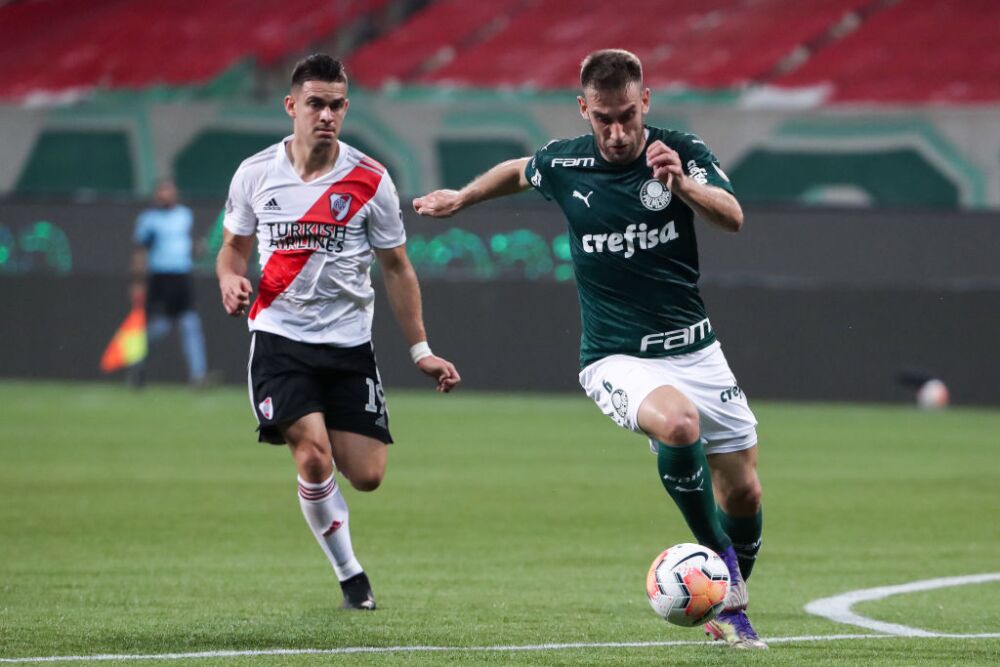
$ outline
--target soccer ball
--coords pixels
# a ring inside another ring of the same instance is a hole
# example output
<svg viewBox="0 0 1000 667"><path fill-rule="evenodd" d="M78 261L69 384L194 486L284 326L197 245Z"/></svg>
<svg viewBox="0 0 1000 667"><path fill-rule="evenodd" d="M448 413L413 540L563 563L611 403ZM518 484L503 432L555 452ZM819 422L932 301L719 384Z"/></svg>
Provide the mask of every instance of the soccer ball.
<svg viewBox="0 0 1000 667"><path fill-rule="evenodd" d="M682 543L665 550L654 559L647 575L647 595L651 606L656 613L667 621L678 626L690 627L702 624L714 619L723 608L730 581L729 571L724 561L712 549L696 544Z"/></svg>
<svg viewBox="0 0 1000 667"><path fill-rule="evenodd" d="M949 392L947 387L940 379L930 379L925 382L919 387L916 397L918 406L923 409L941 409L947 407L949 400Z"/></svg>

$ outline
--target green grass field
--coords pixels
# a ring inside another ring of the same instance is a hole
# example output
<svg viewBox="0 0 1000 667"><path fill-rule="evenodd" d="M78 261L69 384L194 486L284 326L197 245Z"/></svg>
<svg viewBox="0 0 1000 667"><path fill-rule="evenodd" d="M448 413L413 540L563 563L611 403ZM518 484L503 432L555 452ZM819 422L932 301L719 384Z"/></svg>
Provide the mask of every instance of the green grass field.
<svg viewBox="0 0 1000 667"><path fill-rule="evenodd" d="M670 627L652 614L644 597L645 569L660 549L691 538L656 478L655 462L642 439L614 427L582 394L573 396L408 393L388 390L394 437L386 483L372 495L347 490L356 552L372 578L380 609L372 615L337 611L340 588L299 514L293 465L286 450L255 444L245 390L222 389L198 393L160 386L135 394L113 385L4 383L0 392L0 658L368 647L510 647L546 644L702 641L701 631ZM1000 411L962 409L926 414L907 407L825 406L757 402L766 506L764 548L751 582L751 617L765 639L873 632L809 615L802 608L811 600L854 590L950 576L1000 572ZM182 658L185 664L558 664L963 665L1000 663L1000 638L887 638L776 642L768 653L739 653L702 643L696 645L440 651ZM871 618L943 633L1000 633L1000 581L910 594L859 604L853 610Z"/></svg>

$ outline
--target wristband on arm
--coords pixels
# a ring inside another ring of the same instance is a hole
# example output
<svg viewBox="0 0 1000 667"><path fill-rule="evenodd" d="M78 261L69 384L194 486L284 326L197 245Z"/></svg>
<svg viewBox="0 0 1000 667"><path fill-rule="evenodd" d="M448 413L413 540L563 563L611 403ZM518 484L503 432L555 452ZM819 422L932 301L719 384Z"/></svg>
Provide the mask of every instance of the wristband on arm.
<svg viewBox="0 0 1000 667"><path fill-rule="evenodd" d="M412 360L415 364L426 357L433 356L432 352L427 341L422 341L412 346L411 346L409 351Z"/></svg>

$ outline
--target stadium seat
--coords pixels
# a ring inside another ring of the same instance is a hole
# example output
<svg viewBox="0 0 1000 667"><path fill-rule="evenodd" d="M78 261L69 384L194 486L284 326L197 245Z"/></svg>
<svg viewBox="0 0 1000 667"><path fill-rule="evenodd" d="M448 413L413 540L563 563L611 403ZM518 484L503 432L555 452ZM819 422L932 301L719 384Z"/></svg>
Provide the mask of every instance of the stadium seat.
<svg viewBox="0 0 1000 667"><path fill-rule="evenodd" d="M443 139L437 143L438 162L441 169L441 182L445 188L460 188L478 175L484 172L497 163L508 159L512 156L532 154L532 150L519 141L508 139L455 139Z"/></svg>
<svg viewBox="0 0 1000 667"><path fill-rule="evenodd" d="M183 149L178 153L174 163L174 173L178 188L188 196L224 196L228 189L232 175L243 160L283 138L284 133L257 133L210 130L198 135Z"/></svg>
<svg viewBox="0 0 1000 667"><path fill-rule="evenodd" d="M909 0L894 4L868 18L856 31L820 50L801 67L776 81L779 85L792 87L828 83L833 87L833 102L931 103L974 103L1000 100L1000 52L996 47L1000 17L1000 4L992 0L968 0L958 3L941 0Z"/></svg>
<svg viewBox="0 0 1000 667"><path fill-rule="evenodd" d="M138 0L110 0L98 3L81 0L37 0L0 6L0 62L4 62L4 76L0 82L0 98L21 99L39 91L53 93L92 88L140 88L158 84L185 85L206 83L242 59L251 57L266 65L332 34L337 28L385 5L388 0L362 0L318 3L313 0L165 0L155 3ZM39 35L44 34L44 48L40 48Z"/></svg>
<svg viewBox="0 0 1000 667"><path fill-rule="evenodd" d="M581 58L595 46L619 46L633 51L643 60L647 84L654 88L720 89L767 82L795 88L832 84L834 102L979 102L1000 100L1000 58L994 44L1000 19L1000 3L990 0L970 0L960 3L943 0L913 0L885 4L862 0L675 0L666 5L655 0L634 0L628 12L601 0L577 0L570 6L560 0L524 0L497 6L492 3L465 4L458 0L443 0L429 5L391 32L358 50L349 60L362 83L377 86L389 82L460 87L542 88L575 88ZM806 64L783 75L780 66L793 54L813 52ZM858 26L845 37L837 40L838 33L853 22Z"/></svg>
<svg viewBox="0 0 1000 667"><path fill-rule="evenodd" d="M185 195L204 197L225 197L233 174L243 160L284 138L286 132L246 132L212 129L201 133L179 152L174 162L173 171L178 186ZM382 163L394 174L397 167L394 161L385 159L383 152L371 146L364 138L354 134L344 133L342 139Z"/></svg>
<svg viewBox="0 0 1000 667"><path fill-rule="evenodd" d="M128 134L124 131L107 131L45 130L38 138L14 190L22 194L130 194L134 184L132 154Z"/></svg>
<svg viewBox="0 0 1000 667"><path fill-rule="evenodd" d="M596 45L618 46L632 50L645 61L648 83L659 88L677 84L705 88L739 85L765 73L801 43L820 34L863 0L816 0L807 4L789 0L716 0L710 1L674 0L665 12L663 3L652 0L636 0L626 14L615 5L597 0L577 0L568 12L566 3L556 0L538 0L506 3L499 11L491 2L469 5L450 0L432 4L388 34L357 51L349 60L361 82L377 86L389 81L476 87L519 87L554 88L575 87L581 58Z"/></svg>
<svg viewBox="0 0 1000 667"><path fill-rule="evenodd" d="M494 20L498 9L491 3L469 3L464 0L442 0L431 4L410 17L403 25L364 45L347 58L347 65L352 81L371 87L377 87L385 84L410 80L419 74L422 66L436 58L447 61L466 40Z"/></svg>

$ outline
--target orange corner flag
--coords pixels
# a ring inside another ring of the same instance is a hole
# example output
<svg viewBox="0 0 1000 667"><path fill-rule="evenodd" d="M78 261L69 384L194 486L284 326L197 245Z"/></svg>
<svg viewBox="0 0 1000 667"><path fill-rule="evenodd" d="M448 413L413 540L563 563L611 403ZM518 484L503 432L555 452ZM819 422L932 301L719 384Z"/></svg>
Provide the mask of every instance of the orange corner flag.
<svg viewBox="0 0 1000 667"><path fill-rule="evenodd" d="M125 367L133 365L144 359L147 353L146 318L144 307L138 306L132 309L112 338L102 356L100 363L101 370L105 373L109 373Z"/></svg>

